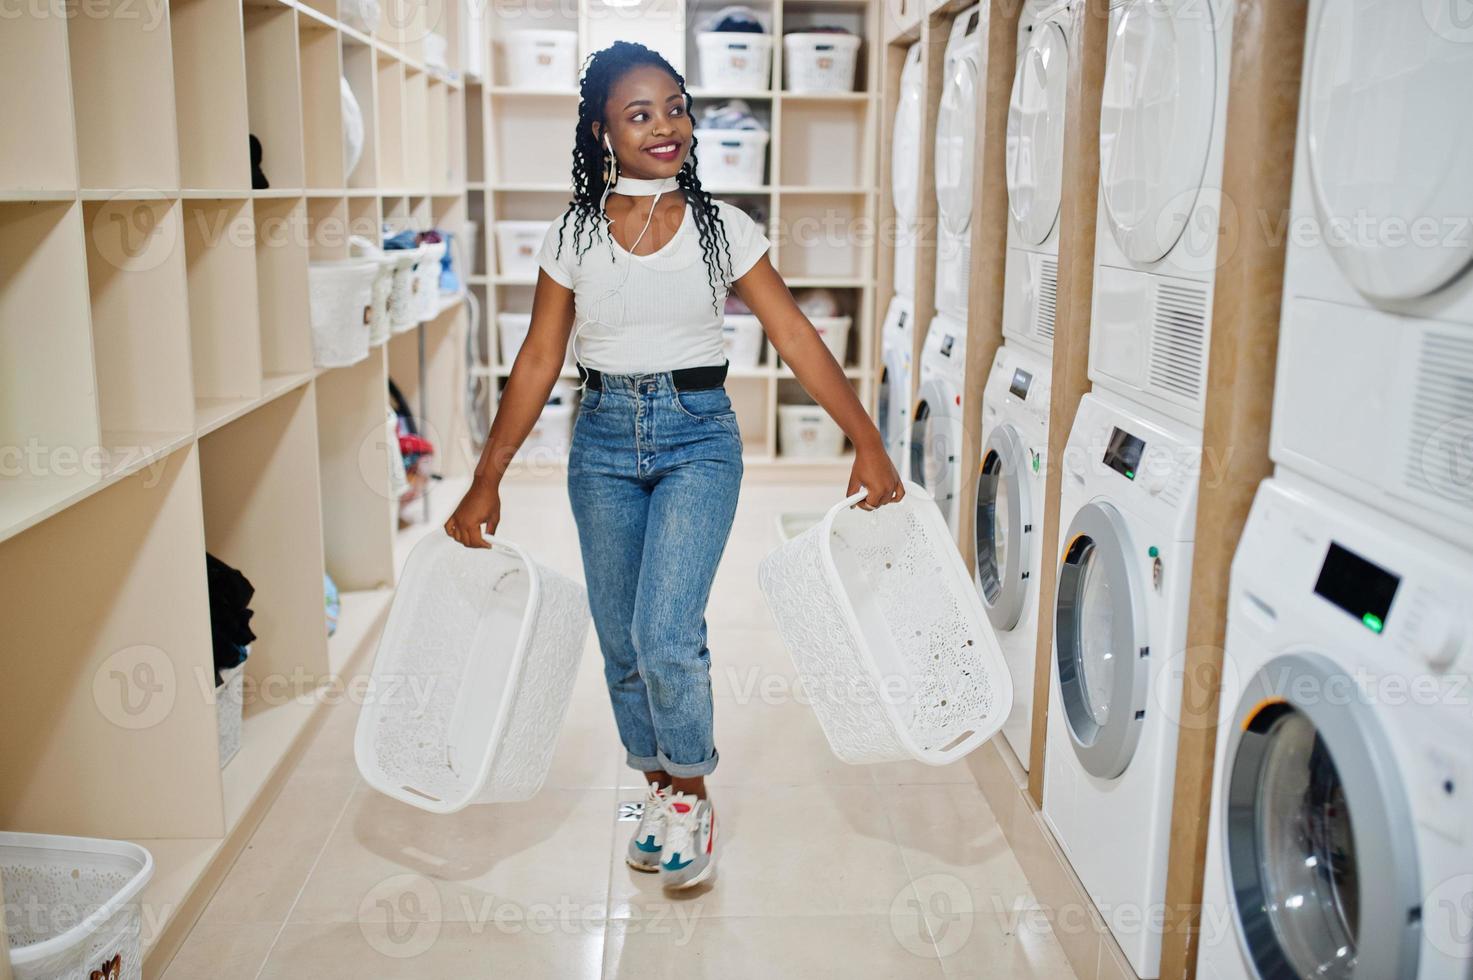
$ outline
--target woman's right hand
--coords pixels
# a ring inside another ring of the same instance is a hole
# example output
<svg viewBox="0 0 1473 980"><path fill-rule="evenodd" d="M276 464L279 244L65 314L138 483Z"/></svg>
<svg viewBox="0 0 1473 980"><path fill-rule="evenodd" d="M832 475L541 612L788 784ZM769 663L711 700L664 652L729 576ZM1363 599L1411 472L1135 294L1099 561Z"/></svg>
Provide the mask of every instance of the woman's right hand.
<svg viewBox="0 0 1473 980"><path fill-rule="evenodd" d="M495 485L478 481L473 483L444 527L447 534L463 546L475 548L490 548L491 544L482 535L482 524L487 534L494 534L499 524L500 514L499 488Z"/></svg>

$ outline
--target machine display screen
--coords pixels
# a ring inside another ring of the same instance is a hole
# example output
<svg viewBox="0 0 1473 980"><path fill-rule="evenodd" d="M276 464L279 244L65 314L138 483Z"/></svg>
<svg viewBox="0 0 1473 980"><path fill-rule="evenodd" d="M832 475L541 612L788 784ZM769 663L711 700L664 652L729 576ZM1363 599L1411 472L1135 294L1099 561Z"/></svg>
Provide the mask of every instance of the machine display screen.
<svg viewBox="0 0 1473 980"><path fill-rule="evenodd" d="M1379 633L1384 629L1389 609L1399 586L1401 578L1332 541L1315 586L1315 593L1354 617L1374 632Z"/></svg>
<svg viewBox="0 0 1473 980"><path fill-rule="evenodd" d="M1033 376L1023 369L1016 369L1010 387L1010 393L1019 399L1026 400Z"/></svg>
<svg viewBox="0 0 1473 980"><path fill-rule="evenodd" d="M1134 480L1145 446L1142 440L1118 428L1114 428L1103 458L1105 464L1130 480Z"/></svg>

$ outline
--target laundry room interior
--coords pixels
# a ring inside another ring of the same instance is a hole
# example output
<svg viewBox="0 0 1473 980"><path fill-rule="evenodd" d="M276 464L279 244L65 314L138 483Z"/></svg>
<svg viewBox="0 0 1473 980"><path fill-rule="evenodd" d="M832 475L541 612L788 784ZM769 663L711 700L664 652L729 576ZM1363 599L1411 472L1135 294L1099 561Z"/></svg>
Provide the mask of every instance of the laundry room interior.
<svg viewBox="0 0 1473 980"><path fill-rule="evenodd" d="M0 664L0 980L255 980L310 977L831 977L1089 980L1473 980L1473 4L1465 0L288 0L23 0L0 12L0 357Z"/></svg>

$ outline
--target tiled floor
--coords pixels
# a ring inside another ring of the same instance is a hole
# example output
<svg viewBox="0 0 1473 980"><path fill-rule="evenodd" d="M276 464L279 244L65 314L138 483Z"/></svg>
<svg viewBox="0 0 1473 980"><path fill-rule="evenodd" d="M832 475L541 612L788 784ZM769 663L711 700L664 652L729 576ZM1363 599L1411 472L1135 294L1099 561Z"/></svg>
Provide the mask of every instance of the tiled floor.
<svg viewBox="0 0 1473 980"><path fill-rule="evenodd" d="M356 710L347 702L331 707L325 725L165 975L168 980L279 978L620 977L960 977L1073 979L1061 949L1034 906L1027 882L965 766L935 769L915 763L853 768L835 760L801 692L757 589L755 563L776 544L775 517L782 510L822 510L843 491L841 483L783 484L748 481L709 610L720 768L709 781L721 817L724 847L716 880L677 897L662 893L656 878L627 869L621 853L634 824L616 820L619 801L641 799L640 777L623 766L592 635L553 767L542 793L527 803L472 807L450 817L425 814L368 790L356 774L351 746ZM562 483L545 480L504 486L502 533L530 549L540 561L582 579L575 532ZM445 486L440 507L453 506L458 488Z"/></svg>

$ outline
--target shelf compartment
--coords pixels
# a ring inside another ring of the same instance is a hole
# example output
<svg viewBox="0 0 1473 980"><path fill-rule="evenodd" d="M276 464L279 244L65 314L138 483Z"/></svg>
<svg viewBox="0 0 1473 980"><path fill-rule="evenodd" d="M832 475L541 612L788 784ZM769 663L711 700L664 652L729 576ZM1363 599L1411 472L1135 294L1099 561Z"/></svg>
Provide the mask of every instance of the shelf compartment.
<svg viewBox="0 0 1473 980"><path fill-rule="evenodd" d="M448 155L446 167L446 189L458 192L463 189L467 179L466 104L466 94L463 88L447 87L446 126L447 130L445 138ZM475 103L479 109L479 100Z"/></svg>
<svg viewBox="0 0 1473 980"><path fill-rule="evenodd" d="M386 588L394 582L393 540L396 531L398 504L390 488L389 451L397 452L397 445L390 446L387 427L387 363L383 347L372 349L369 358L354 365L323 372L314 382L317 405L320 475L323 505L323 536L326 568L342 591Z"/></svg>
<svg viewBox="0 0 1473 980"><path fill-rule="evenodd" d="M17 191L74 191L78 186L77 159L68 62L67 19L54 16L8 18L0 35L0 89L12 95L0 102L0 132L25 135L24 152L8 152L0 156L0 187L8 195Z"/></svg>
<svg viewBox="0 0 1473 980"><path fill-rule="evenodd" d="M785 276L800 279L851 279L863 277L872 263L868 259L867 239L863 233L867 194L822 194L816 193L783 199L777 223L777 237L780 272Z"/></svg>
<svg viewBox="0 0 1473 980"><path fill-rule="evenodd" d="M341 55L338 34L309 19L299 20L298 31L301 83L302 121L306 187L340 189L344 187L344 147L341 106Z"/></svg>
<svg viewBox="0 0 1473 980"><path fill-rule="evenodd" d="M348 199L340 197L307 198L308 253L310 261L332 261L348 258L351 233Z"/></svg>
<svg viewBox="0 0 1473 980"><path fill-rule="evenodd" d="M248 689L276 695L280 698L247 698L247 716L272 710L317 687L328 674L326 621L323 607L321 498L316 465L316 401L306 385L268 402L202 438L199 447L205 541L208 552L241 571L254 585L252 629L257 635L246 661Z"/></svg>
<svg viewBox="0 0 1473 980"><path fill-rule="evenodd" d="M558 187L571 185L572 146L577 117L577 102L555 97L528 96L498 101L493 114L491 141L495 156L493 180L506 184L546 185L551 176L559 181ZM535 152L528 152L528 147L536 147Z"/></svg>
<svg viewBox="0 0 1473 980"><path fill-rule="evenodd" d="M167 7L161 3L138 8L129 0L98 0L88 8L88 15L68 18L67 25L81 187L85 188L171 190L180 188L174 106L173 65L167 20Z"/></svg>
<svg viewBox="0 0 1473 980"><path fill-rule="evenodd" d="M306 183L302 145L302 109L298 72L298 45L295 12L289 8L246 6L244 10L245 56L249 131L261 141L263 149L262 170L273 188L301 188Z"/></svg>
<svg viewBox="0 0 1473 980"><path fill-rule="evenodd" d="M169 9L173 61L175 106L179 141L181 187L241 191L251 188L247 97L242 10L239 0L170 0Z"/></svg>
<svg viewBox="0 0 1473 980"><path fill-rule="evenodd" d="M7 628L6 693L0 696L0 766L8 777L0 783L0 822L11 830L114 838L219 837L224 830L213 692L213 669L196 451L192 445L95 494L0 547L0 566L27 571L10 577L0 595L0 616ZM57 555L86 556L86 560L58 561Z"/></svg>
<svg viewBox="0 0 1473 980"><path fill-rule="evenodd" d="M364 138L362 154L355 168L346 176L348 188L372 188L378 185L377 119L374 98L375 64L375 50L370 46L358 43L345 34L342 40L343 71L359 107L363 122Z"/></svg>
<svg viewBox="0 0 1473 980"><path fill-rule="evenodd" d="M426 96L425 145L427 153L427 186L434 190L442 191L451 187L449 131L449 89L441 82L432 78L427 81Z"/></svg>
<svg viewBox="0 0 1473 980"><path fill-rule="evenodd" d="M771 381L765 372L751 375L736 375L728 380L726 388L736 414L743 443L744 456L761 456L771 454L774 448L771 405L772 391Z"/></svg>
<svg viewBox="0 0 1473 980"><path fill-rule="evenodd" d="M402 187L406 181L404 143L405 72L402 62L380 51L377 55L377 106L378 170L380 187Z"/></svg>
<svg viewBox="0 0 1473 980"><path fill-rule="evenodd" d="M428 77L422 72L407 72L404 91L404 127L403 132L405 163L405 181L411 188L427 188L431 186L431 155L428 143L430 134Z"/></svg>
<svg viewBox="0 0 1473 980"><path fill-rule="evenodd" d="M422 432L435 446L434 472L447 477L468 475L476 463L461 407L464 380L462 376L467 320L462 306L421 325L424 344L427 401ZM388 346L389 373L404 396L418 421L421 413L418 336L413 331L392 337Z"/></svg>
<svg viewBox="0 0 1473 980"><path fill-rule="evenodd" d="M784 188L812 186L837 187L860 187L867 184L869 173L865 136L868 129L869 105L867 101L833 101L821 100L784 104L781 115L781 165L777 183Z"/></svg>
<svg viewBox="0 0 1473 980"><path fill-rule="evenodd" d="M254 204L256 280L260 327L262 372L267 378L310 371L313 367L309 315L310 304L308 279L309 249L306 232L308 227L306 202L302 198L258 199Z"/></svg>
<svg viewBox="0 0 1473 980"><path fill-rule="evenodd" d="M204 428L240 403L249 403L260 397L262 377L253 211L251 200L192 200L182 202L188 289L188 301L197 427Z"/></svg>
<svg viewBox="0 0 1473 980"><path fill-rule="evenodd" d="M28 525L98 478L86 464L86 454L99 444L100 432L87 287L82 205L73 203L0 204L0 446L5 452L0 478L0 535L7 536Z"/></svg>
<svg viewBox="0 0 1473 980"><path fill-rule="evenodd" d="M463 136L465 143L465 179L473 184L482 185L486 182L485 149L485 124L483 99L476 97L473 92L471 96L464 98L463 110L464 126Z"/></svg>
<svg viewBox="0 0 1473 980"><path fill-rule="evenodd" d="M88 233L86 254L102 445L120 453L170 440L194 430L189 309L180 201L135 199L85 203L82 208Z"/></svg>

